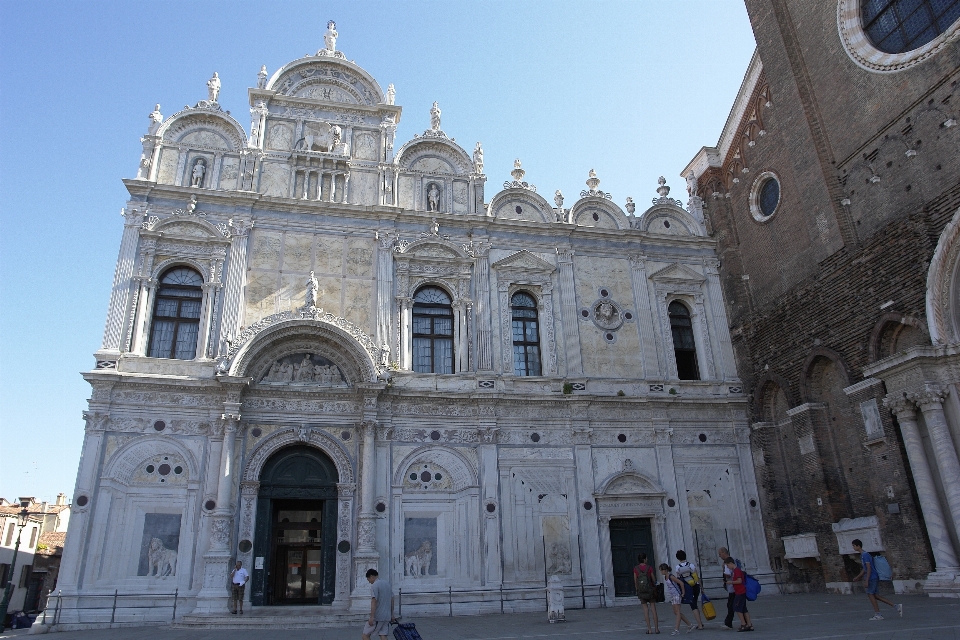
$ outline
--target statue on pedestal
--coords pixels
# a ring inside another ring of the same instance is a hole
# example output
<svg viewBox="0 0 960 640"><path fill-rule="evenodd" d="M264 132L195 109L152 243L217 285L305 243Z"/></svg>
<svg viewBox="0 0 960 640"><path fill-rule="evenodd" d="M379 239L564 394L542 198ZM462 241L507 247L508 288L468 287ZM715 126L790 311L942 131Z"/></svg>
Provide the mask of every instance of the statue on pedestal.
<svg viewBox="0 0 960 640"><path fill-rule="evenodd" d="M313 271L312 270L306 283L306 294L305 305L307 308L311 308L315 307L318 299L319 287L318 281Z"/></svg>
<svg viewBox="0 0 960 640"><path fill-rule="evenodd" d="M217 103L220 89L221 87L221 82L216 71L207 83L208 91L208 101L212 103Z"/></svg>
<svg viewBox="0 0 960 640"><path fill-rule="evenodd" d="M160 112L160 105L156 103L154 111L149 114L150 124L148 128L148 135L155 135L163 120L163 116Z"/></svg>
<svg viewBox="0 0 960 640"><path fill-rule="evenodd" d="M428 192L428 211L439 211L439 202L440 192L436 184L431 184L430 188Z"/></svg>
<svg viewBox="0 0 960 640"><path fill-rule="evenodd" d="M202 187L204 176L206 170L204 158L198 158L195 163L192 172L191 187Z"/></svg>
<svg viewBox="0 0 960 640"><path fill-rule="evenodd" d="M260 72L258 74L258 80L257 85L258 89L264 89L266 86L268 75L266 65L262 65Z"/></svg>
<svg viewBox="0 0 960 640"><path fill-rule="evenodd" d="M394 85L392 83L388 85L387 94L387 99L386 104L391 105L395 105L395 97L396 93Z"/></svg>
<svg viewBox="0 0 960 640"><path fill-rule="evenodd" d="M431 129L435 131L439 131L441 122L441 111L438 104L435 100L430 111L431 121Z"/></svg>
<svg viewBox="0 0 960 640"><path fill-rule="evenodd" d="M473 154L474 168L475 172L479 174L483 172L484 160L482 147L480 142L477 142Z"/></svg>
<svg viewBox="0 0 960 640"><path fill-rule="evenodd" d="M327 29L324 35L324 45L327 50L332 52L336 50L336 44L338 33L336 30L336 23L331 19L327 24Z"/></svg>

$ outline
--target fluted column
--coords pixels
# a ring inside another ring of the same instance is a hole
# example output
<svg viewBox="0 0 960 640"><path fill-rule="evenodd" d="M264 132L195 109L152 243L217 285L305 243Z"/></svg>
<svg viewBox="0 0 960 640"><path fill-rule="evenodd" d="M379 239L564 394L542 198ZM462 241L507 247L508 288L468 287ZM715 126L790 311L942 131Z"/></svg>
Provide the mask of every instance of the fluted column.
<svg viewBox="0 0 960 640"><path fill-rule="evenodd" d="M226 280L224 287L222 311L222 323L219 334L221 342L224 337L235 338L239 332L243 316L243 292L246 274L248 237L250 229L253 225L242 220L235 219L231 226L231 242L227 269Z"/></svg>
<svg viewBox="0 0 960 640"><path fill-rule="evenodd" d="M224 426L224 438L220 461L220 471L218 475L217 496L217 511L224 510L231 513L229 506L233 482L237 472L232 468L233 454L236 438L237 427L240 418L239 411L239 404L226 403L233 406L228 407L228 413L223 414Z"/></svg>
<svg viewBox="0 0 960 640"><path fill-rule="evenodd" d="M404 370L410 370L412 367L412 306L413 302L412 298L404 296L398 296L397 299L401 311L400 316L400 352L399 356L400 368Z"/></svg>
<svg viewBox="0 0 960 640"><path fill-rule="evenodd" d="M570 376L577 376L582 374L582 359L580 347L578 320L573 269L573 261L574 251L570 249L558 249L559 280L561 299L561 312L566 370L565 375Z"/></svg>
<svg viewBox="0 0 960 640"><path fill-rule="evenodd" d="M492 343L491 332L492 324L490 306L490 269L488 256L491 245L486 242L470 243L471 254L474 258L474 271L476 298L475 307L476 311L477 353L477 369L481 371L489 371L493 370L492 361Z"/></svg>
<svg viewBox="0 0 960 640"><path fill-rule="evenodd" d="M396 236L388 232L377 232L376 238L379 245L377 279L377 321L375 338L379 346L384 349L390 350L391 322L391 312L393 296L393 250L396 240ZM390 362L398 361L399 354L392 354L389 359Z"/></svg>
<svg viewBox="0 0 960 640"><path fill-rule="evenodd" d="M138 307L135 328L132 342L131 353L135 355L147 355L148 351L147 341L150 322L150 317L157 285L157 281L148 277L140 277L140 292L138 298Z"/></svg>
<svg viewBox="0 0 960 640"><path fill-rule="evenodd" d="M956 572L958 567L957 555L947 529L943 511L937 493L935 482L917 425L915 404L908 397L888 395L884 400L884 405L896 415L913 477L924 521L933 552L937 572L949 571Z"/></svg>
<svg viewBox="0 0 960 640"><path fill-rule="evenodd" d="M136 261L140 226L143 220L144 212L138 209L129 209L120 213L124 218L124 227L117 262L102 342L101 351L113 352L119 355L126 314L133 289L131 281Z"/></svg>
<svg viewBox="0 0 960 640"><path fill-rule="evenodd" d="M630 259L631 269L631 281L635 307L637 311L636 325L638 330L641 347L640 355L642 368L641 377L646 378L655 378L662 377L659 368L653 314L651 310L645 265L645 258L640 255L631 255Z"/></svg>
<svg viewBox="0 0 960 640"><path fill-rule="evenodd" d="M937 385L927 385L924 390L911 396L921 409L934 452L944 491L955 531L960 531L960 463L941 404L948 393Z"/></svg>
<svg viewBox="0 0 960 640"><path fill-rule="evenodd" d="M214 304L215 294L219 285L220 284L208 282L202 284L203 296L201 307L198 337L195 359L205 359L207 356L207 351L209 340L210 326Z"/></svg>

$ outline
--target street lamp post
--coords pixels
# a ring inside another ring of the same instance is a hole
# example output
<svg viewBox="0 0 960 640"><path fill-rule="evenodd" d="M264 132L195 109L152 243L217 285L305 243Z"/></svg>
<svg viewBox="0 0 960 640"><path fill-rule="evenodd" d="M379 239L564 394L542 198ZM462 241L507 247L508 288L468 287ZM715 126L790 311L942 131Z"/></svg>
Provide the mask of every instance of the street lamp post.
<svg viewBox="0 0 960 640"><path fill-rule="evenodd" d="M26 525L31 514L28 510L29 501L21 500L21 511L17 514L18 526L18 533L11 562L8 583L4 591L3 599L0 602L0 631L4 631L9 603L16 586L14 577L17 557L19 549L22 531Z"/></svg>

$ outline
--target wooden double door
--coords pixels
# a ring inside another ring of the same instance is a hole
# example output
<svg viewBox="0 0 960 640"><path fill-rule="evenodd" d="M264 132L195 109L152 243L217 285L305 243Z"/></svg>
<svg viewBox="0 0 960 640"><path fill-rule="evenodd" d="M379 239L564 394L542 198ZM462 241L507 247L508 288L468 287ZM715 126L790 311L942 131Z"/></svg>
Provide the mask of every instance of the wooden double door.
<svg viewBox="0 0 960 640"><path fill-rule="evenodd" d="M323 533L324 501L296 500L275 501L272 538L274 566L271 572L273 578L272 601L277 604L315 604L320 602L322 593L322 578L324 574L323 548L325 543Z"/></svg>
<svg viewBox="0 0 960 640"><path fill-rule="evenodd" d="M637 564L637 558L640 553L645 553L647 557L647 565L657 567L657 560L654 556L654 551L651 522L649 518L627 518L623 519L611 519L609 526L614 579L615 596L619 597L624 596L637 596L633 576L633 569Z"/></svg>

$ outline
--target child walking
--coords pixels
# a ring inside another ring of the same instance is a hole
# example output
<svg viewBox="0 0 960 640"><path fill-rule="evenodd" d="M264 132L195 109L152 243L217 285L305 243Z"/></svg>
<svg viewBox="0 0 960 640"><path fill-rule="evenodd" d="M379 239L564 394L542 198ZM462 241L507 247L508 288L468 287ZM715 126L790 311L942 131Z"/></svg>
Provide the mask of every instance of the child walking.
<svg viewBox="0 0 960 640"><path fill-rule="evenodd" d="M724 562L726 566L732 573L732 578L728 582L734 587L734 597L733 608L740 620L741 624L738 630L740 632L745 632L754 631L750 617L746 604L747 601L746 594L745 573L737 566L735 559L727 557Z"/></svg>
<svg viewBox="0 0 960 640"><path fill-rule="evenodd" d="M664 579L665 585L665 594L670 600L676 618L675 623L675 627L671 635L680 635L680 621L688 626L687 632L693 631L695 627L683 614L681 608L681 600L683 592L683 582L671 573L670 566L664 563L658 567Z"/></svg>
<svg viewBox="0 0 960 640"><path fill-rule="evenodd" d="M852 542L853 549L861 556L862 570L853 580L855 582L863 578L866 593L869 599L875 613L870 621L884 620L883 616L880 614L878 602L882 602L896 609L897 612L902 618L903 614L903 605L894 603L878 594L879 585L879 576L876 571L873 556L868 552L863 550L862 541L856 538Z"/></svg>

